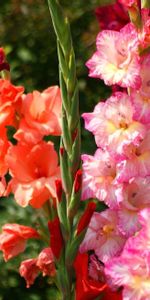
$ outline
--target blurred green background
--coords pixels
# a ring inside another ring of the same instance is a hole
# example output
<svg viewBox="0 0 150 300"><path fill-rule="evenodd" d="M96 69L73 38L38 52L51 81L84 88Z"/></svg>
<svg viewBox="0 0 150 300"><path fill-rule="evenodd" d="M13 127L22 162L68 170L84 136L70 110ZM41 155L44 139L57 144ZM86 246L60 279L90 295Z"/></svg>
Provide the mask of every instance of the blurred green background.
<svg viewBox="0 0 150 300"><path fill-rule="evenodd" d="M0 46L5 48L8 61L11 67L11 75L13 83L17 85L24 85L26 92L36 89L41 91L49 86L58 84L58 64L56 48L56 41L50 18L47 2L46 0L1 0L0 19ZM74 45L75 51L80 93L80 108L81 112L92 111L95 105L99 100L107 97L110 91L98 80L88 78L88 72L85 63L90 57L95 50L95 39L99 30L99 26L93 10L105 1L91 0L86 1L76 0L71 1L67 0L62 0L61 3L67 16L69 17ZM18 268L22 260L35 257L45 245L37 242L29 241L26 252L8 263L4 263L1 252L0 255L0 300L9 300L13 299L18 300L42 300L58 300L59 296L54 286L50 285L47 278L39 277L30 289L25 289L25 281L18 274ZM17 206L11 196L9 199L1 198L0 203L0 226L6 223L10 222L36 226L38 215L40 215L40 210L36 215L32 208L23 209ZM82 152L93 153L95 148L95 144L92 135L82 129Z"/></svg>

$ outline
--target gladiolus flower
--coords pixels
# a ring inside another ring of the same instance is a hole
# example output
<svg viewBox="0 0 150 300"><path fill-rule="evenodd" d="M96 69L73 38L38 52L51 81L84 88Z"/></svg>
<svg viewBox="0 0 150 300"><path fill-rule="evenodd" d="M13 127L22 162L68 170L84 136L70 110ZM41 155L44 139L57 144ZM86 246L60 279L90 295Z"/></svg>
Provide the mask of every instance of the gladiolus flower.
<svg viewBox="0 0 150 300"><path fill-rule="evenodd" d="M87 299L88 300L92 300L103 292L107 287L106 283L98 282L88 278L88 256L85 252L84 254L78 254L76 258L74 263L74 267L76 272L76 300L83 300Z"/></svg>
<svg viewBox="0 0 150 300"><path fill-rule="evenodd" d="M36 265L37 265L42 272L43 274L43 276L55 276L56 270L55 271L54 257L51 249L50 247L48 248L44 248L40 254L39 255L37 259Z"/></svg>
<svg viewBox="0 0 150 300"><path fill-rule="evenodd" d="M80 246L80 250L83 254L83 252L87 252L89 250L94 250L99 259L100 260L105 263L108 260L114 256L119 254L122 250L126 240L120 233L118 230L117 225L118 220L116 212L108 209L103 212L99 213L95 212L93 215L84 239Z"/></svg>
<svg viewBox="0 0 150 300"><path fill-rule="evenodd" d="M74 265L75 270L76 274L76 288L75 286L76 292L76 300L92 300L99 296L102 296L102 299L107 300L121 300L122 298L121 293L113 292L110 290L106 283L104 283L100 281L94 280L89 277L88 266L88 255L85 253L81 254L78 254L75 260Z"/></svg>
<svg viewBox="0 0 150 300"><path fill-rule="evenodd" d="M36 230L33 229L29 227L17 224L5 224L2 228L2 232L0 235L0 250L3 251L4 259L6 261L16 256L20 253L22 253L25 249L26 244L26 240L30 239L31 238L39 238L39 235Z"/></svg>
<svg viewBox="0 0 150 300"><path fill-rule="evenodd" d="M101 201L103 201L109 206L112 208L116 208L117 207L120 200L120 192L122 195L122 185L116 182L116 164L114 160L108 151L104 151L100 149L97 149L96 153L92 156L88 155L82 155L83 167L83 171L82 194L82 200L85 200L89 198L95 198L95 197Z"/></svg>
<svg viewBox="0 0 150 300"><path fill-rule="evenodd" d="M38 276L39 270L38 266L36 265L37 261L37 259L29 259L24 261L23 261L20 266L19 271L20 275L25 278L27 286L25 287L29 288L34 282L37 276Z"/></svg>
<svg viewBox="0 0 150 300"><path fill-rule="evenodd" d="M20 141L25 141L29 143L37 143L42 139L44 135L61 135L61 124L60 126L61 118L60 120L61 114L61 100L60 91L59 87L55 86L54 87L50 87L41 93L35 91L26 95L23 100L22 109L22 113L24 117L21 122L18 130L15 135L15 138Z"/></svg>
<svg viewBox="0 0 150 300"><path fill-rule="evenodd" d="M141 143L137 147L133 145L127 145L126 153L127 157L127 159L126 160L122 160L117 166L117 174L116 178L118 182L127 182L134 177L143 177L150 176L150 162L149 158L150 152L150 131L148 130L144 140L141 140Z"/></svg>
<svg viewBox="0 0 150 300"><path fill-rule="evenodd" d="M99 22L100 28L102 30L108 29L110 30L114 30L118 31L119 30L128 23L129 23L129 17L126 10L125 10L121 4L116 2L116 3L112 5L102 6L99 7L95 10L96 16Z"/></svg>
<svg viewBox="0 0 150 300"><path fill-rule="evenodd" d="M20 109L22 101L22 95L24 91L24 88L21 86L17 87L11 84L10 81L2 79L0 79L0 127L3 128L7 125L11 125L16 126L18 116L17 116L20 111Z"/></svg>
<svg viewBox="0 0 150 300"><path fill-rule="evenodd" d="M29 204L35 208L39 208L51 197L56 198L55 184L55 180L60 177L60 171L58 165L58 159L56 151L54 149L53 143L42 141L36 145L34 145L19 143L15 146L10 147L7 155L6 160L8 164L10 172L13 177L9 184L10 185L15 198L16 202L23 207L25 207Z"/></svg>
<svg viewBox="0 0 150 300"><path fill-rule="evenodd" d="M119 228L123 234L124 234L128 237L136 233L141 227L140 223L138 220L138 214L145 206L145 208L150 206L150 177L148 176L145 178L137 177L132 179L129 183L124 183L123 194L123 198L121 202L120 200L120 206L118 212L117 211L118 217L118 222Z"/></svg>
<svg viewBox="0 0 150 300"><path fill-rule="evenodd" d="M134 145L138 145L140 141L144 138L146 134L146 130L145 126L138 122L134 120L134 106L132 105L131 98L125 93L118 92L108 99L105 103L101 102L96 106L93 113L84 113L83 117L85 121L85 128L92 132L94 134L97 146L108 150L117 160L126 156L124 152L124 148L128 145L132 144Z"/></svg>
<svg viewBox="0 0 150 300"><path fill-rule="evenodd" d="M141 83L140 75L139 74L140 70L140 66L138 52L138 44L139 46L138 36L135 28L132 24L128 24L120 30L120 32L108 30L104 30L98 34L97 39L96 46L97 44L97 50L94 54L91 59L89 59L86 65L89 69L89 76L92 77L103 79L106 85L110 85L117 84L123 87L128 87L139 88Z"/></svg>
<svg viewBox="0 0 150 300"><path fill-rule="evenodd" d="M7 137L6 133L6 129L2 128L4 129L0 130L0 176L4 176L7 172L8 170L8 166L6 160L6 156L8 149L10 145L10 144Z"/></svg>
<svg viewBox="0 0 150 300"><path fill-rule="evenodd" d="M115 287L120 286L124 287L123 292L123 299L132 300L148 300L150 293L150 269L149 271L150 260L150 209L145 207L139 214L139 221L143 227L141 229L137 234L129 238L126 243L123 251L120 257L113 258L106 263L105 269L105 273L110 286Z"/></svg>

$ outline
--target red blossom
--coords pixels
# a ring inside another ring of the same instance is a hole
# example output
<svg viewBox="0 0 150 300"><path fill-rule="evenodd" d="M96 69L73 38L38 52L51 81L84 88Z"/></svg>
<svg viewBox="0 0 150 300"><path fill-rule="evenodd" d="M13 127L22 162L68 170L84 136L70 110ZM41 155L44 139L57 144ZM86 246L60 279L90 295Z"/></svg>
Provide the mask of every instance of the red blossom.
<svg viewBox="0 0 150 300"><path fill-rule="evenodd" d="M58 217L57 217L51 221L48 222L48 226L50 234L50 245L53 253L56 258L59 259L60 255L63 245L63 239L60 227L60 222Z"/></svg>
<svg viewBox="0 0 150 300"><path fill-rule="evenodd" d="M113 30L119 30L129 22L129 17L127 12L124 8L120 3L116 3L112 5L103 6L99 7L95 10L96 16L99 22L100 28L102 30L106 29Z"/></svg>
<svg viewBox="0 0 150 300"><path fill-rule="evenodd" d="M3 251L4 260L6 261L16 256L24 251L26 246L26 241L31 238L38 238L40 237L37 231L30 227L17 224L5 224L2 228L2 232L0 235L0 250Z"/></svg>
<svg viewBox="0 0 150 300"><path fill-rule="evenodd" d="M33 283L34 285L34 282L37 276L38 276L39 270L38 266L35 264L37 263L37 259L28 259L24 261L23 261L20 266L19 271L19 272L22 278L23 276L26 281L26 287L29 288Z"/></svg>
<svg viewBox="0 0 150 300"><path fill-rule="evenodd" d="M101 295L103 296L102 300L122 300L122 296L120 292L112 292L109 288L106 283L103 283L89 278L88 273L88 254L84 253L82 254L78 253L74 263L74 266L76 274L76 300L92 300Z"/></svg>
<svg viewBox="0 0 150 300"><path fill-rule="evenodd" d="M56 271L55 267L53 254L51 249L49 246L48 248L44 248L40 254L39 255L37 259L37 263L36 264L42 272L43 274L43 276L55 276Z"/></svg>
<svg viewBox="0 0 150 300"><path fill-rule="evenodd" d="M90 221L94 211L95 211L96 205L96 203L95 202L92 202L88 203L88 204L85 211L80 220L78 224L77 231L77 235L79 235L88 225Z"/></svg>

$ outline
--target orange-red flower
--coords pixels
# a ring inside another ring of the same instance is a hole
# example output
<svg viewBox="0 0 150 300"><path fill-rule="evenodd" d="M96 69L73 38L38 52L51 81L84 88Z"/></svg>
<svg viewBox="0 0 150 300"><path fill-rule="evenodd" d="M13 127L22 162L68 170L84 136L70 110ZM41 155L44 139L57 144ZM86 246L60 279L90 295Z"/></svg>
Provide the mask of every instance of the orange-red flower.
<svg viewBox="0 0 150 300"><path fill-rule="evenodd" d="M56 197L55 184L55 180L60 177L60 171L58 165L58 159L56 151L54 149L53 143L42 141L36 145L27 144L19 143L15 146L12 145L9 149L6 159L9 167L10 173L13 177L10 182L11 190L14 194L15 199L17 203L23 207L27 206L29 204L35 208L39 208L51 197Z"/></svg>
<svg viewBox="0 0 150 300"><path fill-rule="evenodd" d="M8 80L0 79L0 127L4 127L7 125L11 125L15 126L17 122L18 114L20 112L22 100L22 95L24 91L24 88L21 86L15 86Z"/></svg>
<svg viewBox="0 0 150 300"><path fill-rule="evenodd" d="M19 271L19 272L22 278L23 276L26 281L26 285L27 283L26 287L29 288L34 282L37 276L38 276L39 270L38 266L35 264L37 263L37 259L28 259L24 261L23 261L20 266Z"/></svg>
<svg viewBox="0 0 150 300"><path fill-rule="evenodd" d="M37 265L42 272L43 274L43 276L54 276L56 272L55 267L54 261L54 257L52 251L50 247L46 248L44 248L39 255L37 261L36 265Z"/></svg>
<svg viewBox="0 0 150 300"><path fill-rule="evenodd" d="M43 273L43 276L55 276L55 272L56 272L54 263L54 259L53 254L51 250L51 248L44 248L40 254L39 254L38 258L28 259L22 262L19 269L20 275L26 280L27 288L29 288L34 282L40 271Z"/></svg>
<svg viewBox="0 0 150 300"><path fill-rule="evenodd" d="M2 232L0 235L0 250L3 251L4 260L6 261L12 258L13 257L17 256L17 255L25 250L26 242L29 238L39 238L39 235L36 230L33 229L33 228L17 224L5 224L2 228Z"/></svg>
<svg viewBox="0 0 150 300"><path fill-rule="evenodd" d="M61 135L61 127L60 123L61 121L60 117L61 113L61 101L60 90L58 86L52 86L45 90L41 93L37 91L28 94L24 97L22 107L22 112L23 118L21 122L18 130L16 134L15 133L15 138L20 141L25 141L29 143L36 143L40 141L45 135Z"/></svg>
<svg viewBox="0 0 150 300"><path fill-rule="evenodd" d="M6 129L4 128L0 129L0 176L4 176L7 173L8 169L8 165L7 165L5 157L6 157L6 154L10 145L8 139L7 140Z"/></svg>

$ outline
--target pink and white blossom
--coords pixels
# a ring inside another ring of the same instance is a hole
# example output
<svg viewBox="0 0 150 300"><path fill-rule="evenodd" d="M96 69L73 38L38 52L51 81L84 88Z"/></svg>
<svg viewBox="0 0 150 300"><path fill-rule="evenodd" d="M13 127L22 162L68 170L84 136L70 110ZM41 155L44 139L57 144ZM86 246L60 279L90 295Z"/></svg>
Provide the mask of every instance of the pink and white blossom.
<svg viewBox="0 0 150 300"><path fill-rule="evenodd" d="M125 183L122 192L123 198L121 202L120 200L120 206L118 212L118 222L119 228L124 235L128 236L126 237L131 236L137 232L141 227L141 225L138 219L138 216L139 212L143 210L143 208L149 207L150 209L150 176L149 176L145 178L137 177L132 179L129 183Z"/></svg>
<svg viewBox="0 0 150 300"><path fill-rule="evenodd" d="M123 292L123 300L148 300L150 293L150 267L149 269L150 263L150 208L144 208L139 214L139 221L142 226L141 230L135 235L129 238L126 243L120 257L113 258L113 259L106 262L105 269L105 273L109 284L112 288L121 286L124 287Z"/></svg>
<svg viewBox="0 0 150 300"><path fill-rule="evenodd" d="M85 252L89 250L94 250L99 259L100 260L104 263L111 258L117 255L119 255L122 250L126 240L120 233L118 230L117 225L118 218L117 217L117 213L108 209L100 213L96 212L93 215L86 234L84 239L81 245L80 246L80 250L81 252Z"/></svg>
<svg viewBox="0 0 150 300"><path fill-rule="evenodd" d="M101 149L98 149L94 155L95 156L87 155L82 155L83 167L82 190L82 200L85 200L89 198L96 198L100 200L101 201L103 201L112 208L113 208L119 205L118 204L122 190L122 185L117 182L116 181L116 164L114 160L108 152Z"/></svg>
<svg viewBox="0 0 150 300"><path fill-rule="evenodd" d="M101 102L98 104L96 106L93 113L84 113L83 117L85 121L85 128L92 132L94 134L97 146L108 150L114 157L118 159L122 159L126 156L124 152L124 148L131 144L137 146L141 140L145 137L146 133L146 127L139 122L135 121L133 117L135 111L131 101L131 98L125 93L118 92L109 98L105 103Z"/></svg>
<svg viewBox="0 0 150 300"><path fill-rule="evenodd" d="M137 31L133 25L129 23L124 27L119 32L110 30L104 30L98 34L96 43L97 49L92 58L88 60L87 64L86 64L89 69L89 76L92 77L103 79L106 85L110 85L117 84L123 87L128 87L139 88L141 81L139 73L140 71L140 67L138 51L138 46L139 44Z"/></svg>

